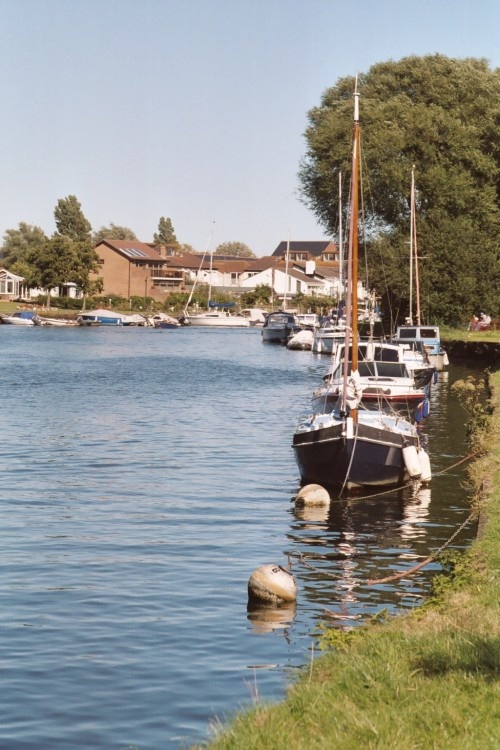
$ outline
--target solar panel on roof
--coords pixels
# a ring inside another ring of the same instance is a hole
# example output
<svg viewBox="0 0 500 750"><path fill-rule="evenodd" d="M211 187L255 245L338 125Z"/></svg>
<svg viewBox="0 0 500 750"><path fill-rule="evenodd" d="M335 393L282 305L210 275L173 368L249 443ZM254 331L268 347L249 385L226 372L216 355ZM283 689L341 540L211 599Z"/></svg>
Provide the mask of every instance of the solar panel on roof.
<svg viewBox="0 0 500 750"><path fill-rule="evenodd" d="M146 252L142 250L135 248L124 248L123 247L122 252L130 257L148 257Z"/></svg>

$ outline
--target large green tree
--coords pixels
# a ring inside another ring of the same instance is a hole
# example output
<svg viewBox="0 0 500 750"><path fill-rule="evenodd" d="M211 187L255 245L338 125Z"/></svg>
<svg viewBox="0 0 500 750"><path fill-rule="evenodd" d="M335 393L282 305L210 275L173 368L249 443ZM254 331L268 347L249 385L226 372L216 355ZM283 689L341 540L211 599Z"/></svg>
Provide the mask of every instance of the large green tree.
<svg viewBox="0 0 500 750"><path fill-rule="evenodd" d="M48 307L50 304L50 290L56 287L61 287L64 283L74 280L79 266L77 244L67 237L54 235L51 239L47 239L44 243L30 249L26 259L30 269L27 274L27 282L33 286L38 286L46 290Z"/></svg>
<svg viewBox="0 0 500 750"><path fill-rule="evenodd" d="M248 246L241 242L226 242L217 246L214 252L217 255L221 255L237 257L244 257L255 258L256 256Z"/></svg>
<svg viewBox="0 0 500 750"><path fill-rule="evenodd" d="M157 245L165 245L178 244L172 222L170 218L161 217L159 221L158 230L154 235L154 243Z"/></svg>
<svg viewBox="0 0 500 750"><path fill-rule="evenodd" d="M70 195L65 198L59 199L54 211L54 216L57 229L57 234L79 242L91 241L91 225L83 213L80 204L75 195Z"/></svg>
<svg viewBox="0 0 500 750"><path fill-rule="evenodd" d="M44 243L47 239L45 232L39 227L24 222L20 222L17 229L9 229L5 231L3 243L0 249L0 254L2 265L11 269L14 264L22 263L26 260L26 256L32 248Z"/></svg>
<svg viewBox="0 0 500 750"><path fill-rule="evenodd" d="M455 60L437 54L378 64L359 77L363 198L364 229L361 229L370 283L383 295L386 306L401 319L408 314L409 282L410 188L413 167L417 186L416 217L422 311L427 320L456 323L467 319L476 306L498 315L500 211L500 71L490 69L486 60L472 59ZM344 176L344 186L349 183L354 80L346 77L325 93L319 106L310 111L306 134L307 152L299 171L302 197L329 234L336 235L339 210L338 171Z"/></svg>
<svg viewBox="0 0 500 750"><path fill-rule="evenodd" d="M93 243L96 245L104 239L129 240L136 240L138 239L135 233L127 227L120 226L110 222L109 226L103 226L92 235Z"/></svg>
<svg viewBox="0 0 500 750"><path fill-rule="evenodd" d="M85 216L75 195L71 195L66 198L59 199L54 211L54 215L57 231L53 239L59 239L64 240L71 245L71 251L75 261L71 264L65 263L65 257L61 258L61 262L57 263L53 252L50 256L54 262L54 275L59 277L61 269L65 268L68 275L61 281L66 282L72 281L77 284L84 294L84 309L86 296L99 288L103 284L91 279L90 274L99 271L99 258L93 247L92 228L90 223ZM56 243L53 248L56 253L58 249L63 253L69 252L65 243L59 245ZM52 286L60 286L60 282L58 282Z"/></svg>

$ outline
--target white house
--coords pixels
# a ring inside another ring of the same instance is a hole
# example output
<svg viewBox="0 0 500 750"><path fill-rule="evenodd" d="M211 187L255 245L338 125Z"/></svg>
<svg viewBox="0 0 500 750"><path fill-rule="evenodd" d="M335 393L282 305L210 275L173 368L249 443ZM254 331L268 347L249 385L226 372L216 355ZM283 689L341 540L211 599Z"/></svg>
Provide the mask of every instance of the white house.
<svg viewBox="0 0 500 750"><path fill-rule="evenodd" d="M25 295L25 285L23 284L24 278L16 275L5 269L0 269L0 299L7 300L13 300Z"/></svg>

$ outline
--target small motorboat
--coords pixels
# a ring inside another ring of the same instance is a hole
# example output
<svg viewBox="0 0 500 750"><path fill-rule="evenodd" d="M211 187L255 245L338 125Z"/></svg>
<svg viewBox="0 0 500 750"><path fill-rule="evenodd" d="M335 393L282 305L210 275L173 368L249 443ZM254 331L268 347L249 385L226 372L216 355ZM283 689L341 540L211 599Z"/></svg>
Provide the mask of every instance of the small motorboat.
<svg viewBox="0 0 500 750"><path fill-rule="evenodd" d="M263 326L261 332L263 342L269 342L287 344L289 338L302 329L297 321L296 317L290 313L282 311L275 311L269 313Z"/></svg>
<svg viewBox="0 0 500 750"><path fill-rule="evenodd" d="M37 316L35 311L21 310L15 312L10 315L0 315L1 323L3 324L27 326L32 326L36 324L34 320Z"/></svg>

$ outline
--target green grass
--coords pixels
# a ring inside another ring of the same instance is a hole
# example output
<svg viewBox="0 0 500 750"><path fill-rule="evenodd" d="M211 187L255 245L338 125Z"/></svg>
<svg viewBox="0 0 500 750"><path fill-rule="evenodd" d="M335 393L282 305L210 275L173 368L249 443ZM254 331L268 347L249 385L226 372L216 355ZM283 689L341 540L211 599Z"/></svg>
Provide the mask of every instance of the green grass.
<svg viewBox="0 0 500 750"><path fill-rule="evenodd" d="M383 624L366 625L346 638L337 630L323 642L331 647L327 653L313 659L289 689L286 699L276 706L256 701L253 707L238 716L229 725L213 724L213 739L203 746L216 750L330 750L335 747L344 750L375 749L396 750L492 750L500 746L500 589L498 578L500 563L500 375L498 371L491 377L492 401L495 410L489 428L489 452L475 464L471 477L482 511L481 534L468 553L448 565L451 575L435 577L437 595L431 595L428 603L408 615L395 617Z"/></svg>

